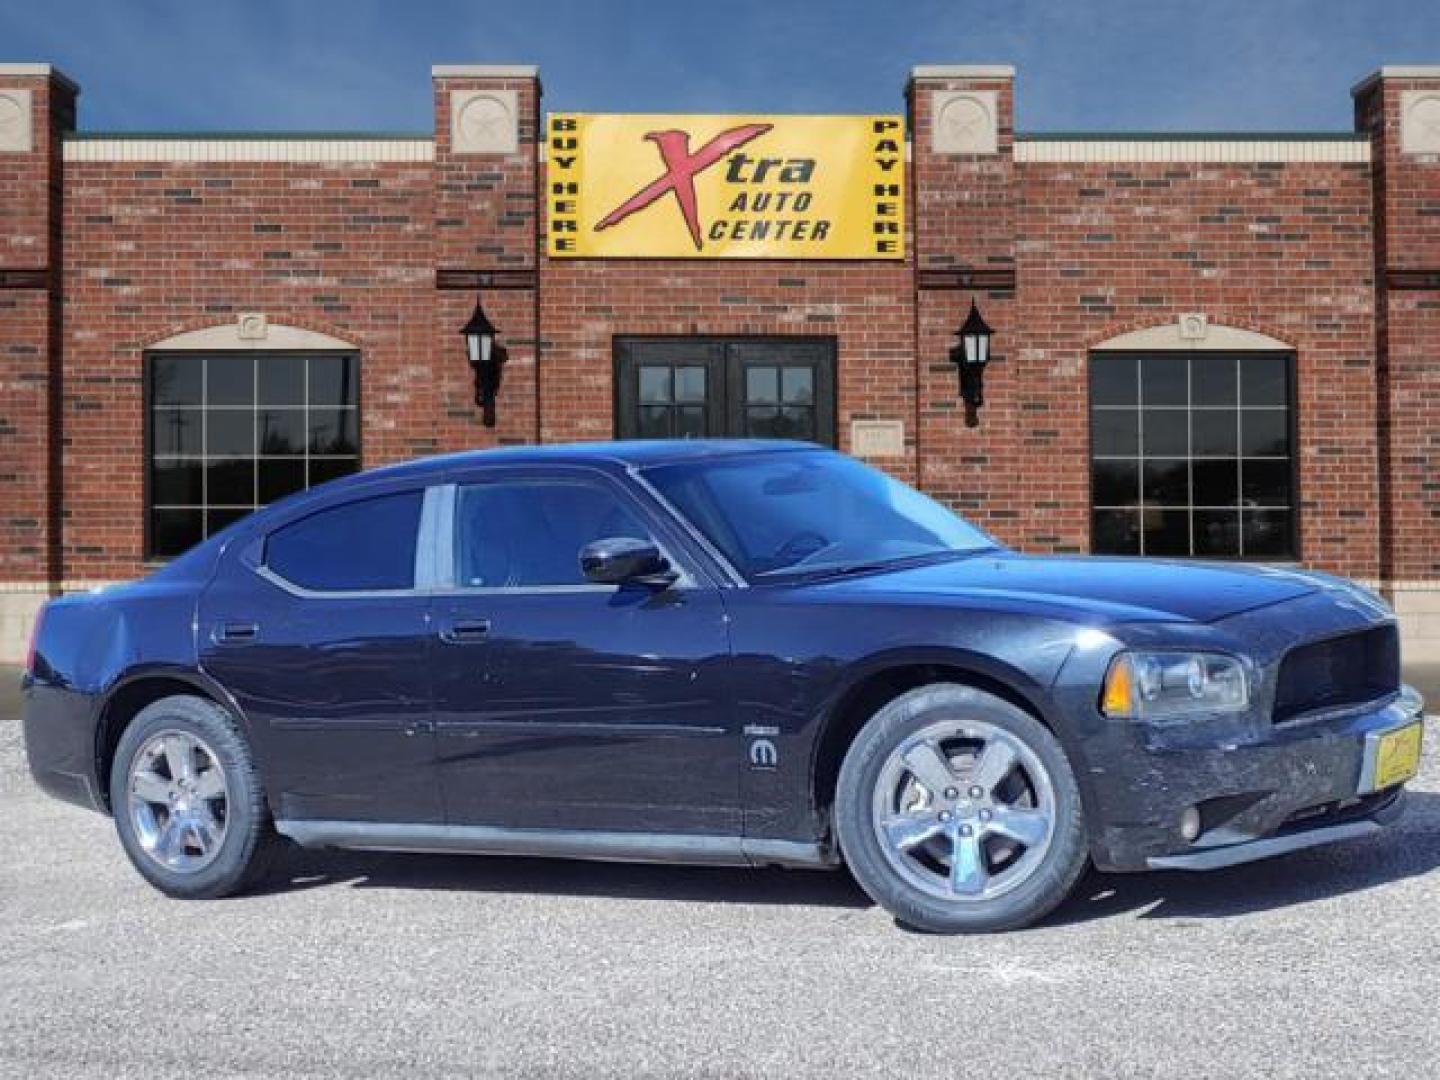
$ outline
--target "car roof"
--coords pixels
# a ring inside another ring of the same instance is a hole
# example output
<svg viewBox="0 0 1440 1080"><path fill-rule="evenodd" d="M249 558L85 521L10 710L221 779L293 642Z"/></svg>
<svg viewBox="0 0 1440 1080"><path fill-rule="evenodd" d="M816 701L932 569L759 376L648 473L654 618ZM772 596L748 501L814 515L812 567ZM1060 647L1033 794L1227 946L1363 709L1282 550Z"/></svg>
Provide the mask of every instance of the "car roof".
<svg viewBox="0 0 1440 1080"><path fill-rule="evenodd" d="M459 468L495 465L558 464L598 465L621 469L717 458L791 451L825 449L815 444L786 440L733 439L671 439L594 442L507 447L436 455L366 471L359 475L368 478L409 476L442 473Z"/></svg>

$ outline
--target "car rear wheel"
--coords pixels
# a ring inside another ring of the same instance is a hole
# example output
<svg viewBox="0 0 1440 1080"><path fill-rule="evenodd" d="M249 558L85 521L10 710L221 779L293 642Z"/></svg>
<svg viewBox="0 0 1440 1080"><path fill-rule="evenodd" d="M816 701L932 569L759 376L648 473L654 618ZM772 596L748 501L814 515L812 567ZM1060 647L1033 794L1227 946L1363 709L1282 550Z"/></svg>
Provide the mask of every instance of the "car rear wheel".
<svg viewBox="0 0 1440 1080"><path fill-rule="evenodd" d="M1074 774L1057 739L1029 713L994 695L960 684L936 684L910 691L887 704L864 726L843 761L836 796L836 828L845 860L862 888L903 923L931 932L982 932L1019 928L1041 918L1067 897L1087 860L1083 812Z"/></svg>
<svg viewBox="0 0 1440 1080"><path fill-rule="evenodd" d="M182 695L163 698L140 711L121 735L110 774L111 805L119 838L133 865L154 886L171 897L212 898L240 892L263 876L278 841L269 822L263 789L247 743L227 711L202 698Z"/></svg>

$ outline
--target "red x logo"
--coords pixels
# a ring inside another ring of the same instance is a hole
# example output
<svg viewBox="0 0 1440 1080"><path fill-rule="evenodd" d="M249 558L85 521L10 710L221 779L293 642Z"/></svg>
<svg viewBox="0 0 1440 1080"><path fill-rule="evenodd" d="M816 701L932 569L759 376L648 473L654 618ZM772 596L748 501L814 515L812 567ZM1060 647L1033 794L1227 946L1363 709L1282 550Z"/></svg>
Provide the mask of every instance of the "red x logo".
<svg viewBox="0 0 1440 1080"><path fill-rule="evenodd" d="M656 144L666 167L665 173L632 196L603 218L594 228L599 231L616 224L635 212L646 207L668 192L674 192L697 251L703 248L702 236L698 213L694 178L734 149L771 130L772 124L748 124L727 130L717 135L693 154L689 150L689 132L670 130L647 133L644 137Z"/></svg>

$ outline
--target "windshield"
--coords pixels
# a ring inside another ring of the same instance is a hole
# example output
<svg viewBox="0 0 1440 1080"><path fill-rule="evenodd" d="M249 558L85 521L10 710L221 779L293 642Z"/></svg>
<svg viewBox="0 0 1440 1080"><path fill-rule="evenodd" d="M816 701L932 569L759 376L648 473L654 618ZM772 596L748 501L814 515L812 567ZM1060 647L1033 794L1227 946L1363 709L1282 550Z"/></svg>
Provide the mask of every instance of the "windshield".
<svg viewBox="0 0 1440 1080"><path fill-rule="evenodd" d="M643 474L668 501L682 512L746 578L797 572L835 570L972 552L997 547L994 540L938 503L880 471L838 453L816 450L690 461L651 468Z"/></svg>

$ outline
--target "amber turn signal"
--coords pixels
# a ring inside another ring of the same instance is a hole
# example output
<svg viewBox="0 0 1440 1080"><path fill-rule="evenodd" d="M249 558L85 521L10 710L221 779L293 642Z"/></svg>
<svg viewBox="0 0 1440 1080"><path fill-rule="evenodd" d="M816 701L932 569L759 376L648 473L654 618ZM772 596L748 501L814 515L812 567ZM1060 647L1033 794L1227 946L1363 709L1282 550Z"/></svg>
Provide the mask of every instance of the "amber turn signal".
<svg viewBox="0 0 1440 1080"><path fill-rule="evenodd" d="M1113 717L1134 715L1136 702L1135 679L1133 665L1128 656L1120 655L1112 663L1106 676L1101 701L1101 710L1103 714Z"/></svg>

